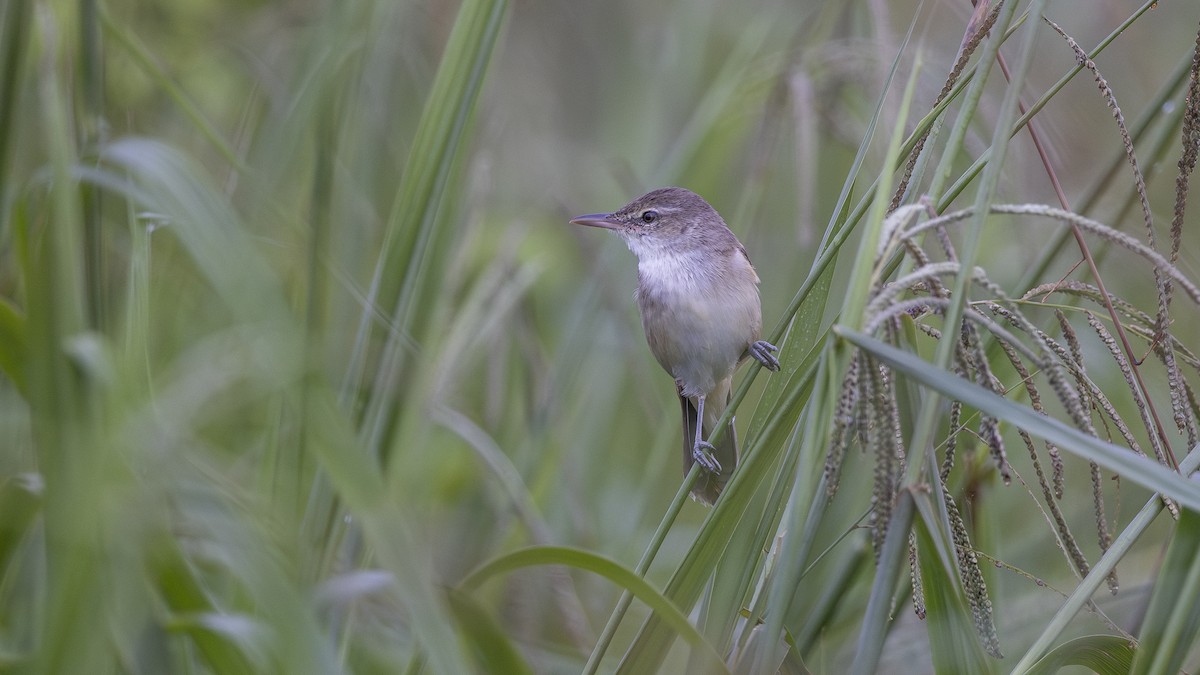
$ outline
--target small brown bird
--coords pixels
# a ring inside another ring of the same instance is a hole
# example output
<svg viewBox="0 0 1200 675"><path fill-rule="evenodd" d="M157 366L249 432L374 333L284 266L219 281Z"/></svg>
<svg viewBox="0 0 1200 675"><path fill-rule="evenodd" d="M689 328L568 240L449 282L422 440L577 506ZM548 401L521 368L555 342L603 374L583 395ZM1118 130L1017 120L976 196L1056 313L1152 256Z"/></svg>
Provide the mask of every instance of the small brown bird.
<svg viewBox="0 0 1200 675"><path fill-rule="evenodd" d="M712 505L730 478L739 458L733 421L715 446L705 440L731 400L733 372L749 356L771 370L779 370L775 346L760 339L761 309L758 288L759 279L744 248L719 215L703 198L685 188L671 187L651 191L613 213L589 214L572 219L570 223L611 229L618 233L638 258L638 283L636 297L649 347L660 365L674 378L683 413L685 473L696 462L706 470L691 491L694 498Z"/></svg>

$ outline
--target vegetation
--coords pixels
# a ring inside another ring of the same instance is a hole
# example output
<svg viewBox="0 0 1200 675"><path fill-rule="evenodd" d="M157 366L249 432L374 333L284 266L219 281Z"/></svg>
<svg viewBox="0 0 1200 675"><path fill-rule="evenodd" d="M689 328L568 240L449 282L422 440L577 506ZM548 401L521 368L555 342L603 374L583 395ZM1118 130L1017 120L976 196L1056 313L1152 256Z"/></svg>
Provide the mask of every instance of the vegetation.
<svg viewBox="0 0 1200 675"><path fill-rule="evenodd" d="M1048 673L1079 666L1105 673L1170 673L1200 669L1200 489L1196 488L1200 323L1192 176L1200 146L1200 15L1193 3L1027 2L678 3L338 2L254 3L12 0L0 8L0 546L0 667L11 672L429 672ZM634 260L615 238L566 225L570 216L613 208L652 187L684 184L713 202L747 246L761 277L768 339L781 346L781 373L745 367L735 396L745 461L713 509L686 499L698 469L679 481L677 411L671 383L646 350L632 300Z"/></svg>

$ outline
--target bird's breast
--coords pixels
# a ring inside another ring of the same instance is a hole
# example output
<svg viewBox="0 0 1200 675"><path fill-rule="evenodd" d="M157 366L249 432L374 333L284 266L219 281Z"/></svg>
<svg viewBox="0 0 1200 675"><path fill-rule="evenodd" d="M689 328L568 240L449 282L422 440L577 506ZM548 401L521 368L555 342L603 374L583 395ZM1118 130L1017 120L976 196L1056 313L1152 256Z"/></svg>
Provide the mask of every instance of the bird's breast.
<svg viewBox="0 0 1200 675"><path fill-rule="evenodd" d="M663 368L684 386L686 395L707 394L722 380L730 376L748 345L757 339L761 324L757 279L747 260L742 268L730 264L730 259L691 255L662 255L640 260L637 298L648 343L652 352Z"/></svg>

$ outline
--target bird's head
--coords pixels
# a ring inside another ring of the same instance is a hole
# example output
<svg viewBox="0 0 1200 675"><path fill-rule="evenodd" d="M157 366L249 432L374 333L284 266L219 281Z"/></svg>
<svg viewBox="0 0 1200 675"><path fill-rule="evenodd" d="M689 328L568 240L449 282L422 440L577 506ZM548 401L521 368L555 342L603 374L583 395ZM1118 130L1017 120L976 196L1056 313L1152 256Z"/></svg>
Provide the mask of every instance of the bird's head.
<svg viewBox="0 0 1200 675"><path fill-rule="evenodd" d="M605 228L617 232L638 256L665 250L678 254L692 250L711 247L728 229L718 213L700 196L684 188L668 187L649 192L614 212L583 215L569 220L574 224Z"/></svg>

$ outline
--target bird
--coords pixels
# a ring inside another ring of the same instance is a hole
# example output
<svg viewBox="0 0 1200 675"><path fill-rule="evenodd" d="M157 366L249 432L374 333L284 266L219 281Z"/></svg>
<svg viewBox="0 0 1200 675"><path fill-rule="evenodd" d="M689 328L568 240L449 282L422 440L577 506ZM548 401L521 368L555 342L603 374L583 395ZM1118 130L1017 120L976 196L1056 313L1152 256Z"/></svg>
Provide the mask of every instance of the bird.
<svg viewBox="0 0 1200 675"><path fill-rule="evenodd" d="M731 400L733 375L740 364L752 358L771 371L779 371L778 348L759 337L762 329L759 278L744 247L715 209L699 195L682 187L666 187L647 192L614 212L583 215L571 219L569 223L608 229L617 233L638 259L635 297L649 349L662 368L674 378L683 420L683 453L685 476L695 462L704 469L691 490L692 497L703 504L713 505L732 476L740 458L733 419L715 445L707 440Z"/></svg>

